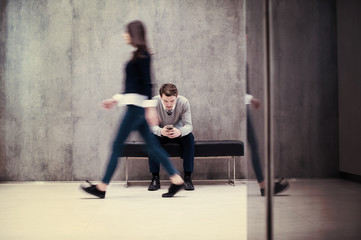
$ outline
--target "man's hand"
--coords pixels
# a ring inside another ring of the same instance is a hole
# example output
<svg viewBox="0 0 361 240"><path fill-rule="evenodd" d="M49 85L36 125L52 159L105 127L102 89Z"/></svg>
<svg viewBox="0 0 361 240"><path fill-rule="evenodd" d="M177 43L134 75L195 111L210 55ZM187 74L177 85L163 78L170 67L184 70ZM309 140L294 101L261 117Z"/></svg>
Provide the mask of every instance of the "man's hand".
<svg viewBox="0 0 361 240"><path fill-rule="evenodd" d="M105 109L110 109L117 104L117 101L113 99L108 99L104 100L101 104L101 106Z"/></svg>
<svg viewBox="0 0 361 240"><path fill-rule="evenodd" d="M146 108L145 109L145 117L149 125L152 126L159 125L159 121L157 112L155 107L148 107Z"/></svg>
<svg viewBox="0 0 361 240"><path fill-rule="evenodd" d="M260 108L261 104L260 100L256 98L252 98L251 100L251 104L253 108L257 109Z"/></svg>
<svg viewBox="0 0 361 240"><path fill-rule="evenodd" d="M169 138L176 138L180 136L181 136L181 131L178 129L174 127L170 130L165 127L163 127L161 131L161 135Z"/></svg>
<svg viewBox="0 0 361 240"><path fill-rule="evenodd" d="M172 138L176 138L180 136L181 136L181 132L179 129L175 128L171 129L173 130L169 130L169 136L167 137Z"/></svg>

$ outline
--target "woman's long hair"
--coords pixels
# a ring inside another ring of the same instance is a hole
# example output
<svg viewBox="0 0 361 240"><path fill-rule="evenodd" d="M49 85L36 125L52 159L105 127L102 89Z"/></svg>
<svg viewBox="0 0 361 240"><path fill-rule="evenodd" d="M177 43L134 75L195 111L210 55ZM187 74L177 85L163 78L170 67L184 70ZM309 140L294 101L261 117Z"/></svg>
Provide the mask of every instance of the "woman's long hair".
<svg viewBox="0 0 361 240"><path fill-rule="evenodd" d="M144 26L142 22L138 20L137 20L130 22L127 26L127 30L130 35L131 39L131 45L132 45L138 49L132 53L134 54L132 59L133 61L138 59L139 58L145 57L144 53L148 52L146 38L146 31Z"/></svg>

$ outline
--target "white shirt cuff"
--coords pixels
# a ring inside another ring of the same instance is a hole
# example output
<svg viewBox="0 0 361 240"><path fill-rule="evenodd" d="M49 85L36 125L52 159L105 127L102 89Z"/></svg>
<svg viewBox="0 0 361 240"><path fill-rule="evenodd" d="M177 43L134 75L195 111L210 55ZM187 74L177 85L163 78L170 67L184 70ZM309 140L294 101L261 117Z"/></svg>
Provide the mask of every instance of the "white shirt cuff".
<svg viewBox="0 0 361 240"><path fill-rule="evenodd" d="M118 105L119 106L123 105L122 102L122 100L124 96L123 94L116 94L111 98L117 101Z"/></svg>
<svg viewBox="0 0 361 240"><path fill-rule="evenodd" d="M245 104L250 104L252 99L253 99L253 96L249 94L246 94L245 97Z"/></svg>
<svg viewBox="0 0 361 240"><path fill-rule="evenodd" d="M151 107L156 107L157 105L157 100L144 100L143 102L143 106L144 108Z"/></svg>
<svg viewBox="0 0 361 240"><path fill-rule="evenodd" d="M148 98L147 97L142 95L136 94L125 94L127 95L121 94L116 94L111 98L117 101L118 105L118 106L122 106L126 105L131 104L141 107L145 108L150 107L156 107L157 105L157 100L143 100L144 98Z"/></svg>

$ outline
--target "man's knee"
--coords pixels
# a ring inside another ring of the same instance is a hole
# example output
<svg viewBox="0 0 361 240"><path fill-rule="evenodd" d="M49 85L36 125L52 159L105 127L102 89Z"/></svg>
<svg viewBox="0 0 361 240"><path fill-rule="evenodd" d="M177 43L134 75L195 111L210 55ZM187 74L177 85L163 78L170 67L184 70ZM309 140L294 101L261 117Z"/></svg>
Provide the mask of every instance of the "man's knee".
<svg viewBox="0 0 361 240"><path fill-rule="evenodd" d="M189 143L194 144L194 137L192 133L187 134L189 135L183 136L181 138L183 142L185 142Z"/></svg>

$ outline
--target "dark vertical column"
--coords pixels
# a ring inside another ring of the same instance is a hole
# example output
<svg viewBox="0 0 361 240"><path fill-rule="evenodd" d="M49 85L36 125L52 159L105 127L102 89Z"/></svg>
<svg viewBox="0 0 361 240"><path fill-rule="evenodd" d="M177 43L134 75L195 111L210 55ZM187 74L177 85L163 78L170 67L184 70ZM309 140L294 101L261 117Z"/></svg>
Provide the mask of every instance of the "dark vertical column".
<svg viewBox="0 0 361 240"><path fill-rule="evenodd" d="M271 49L272 37L271 8L271 4L269 0L265 0L265 15L264 20L265 32L264 37L265 35L264 43L265 41L265 76L264 80L265 110L265 150L266 182L266 216L267 220L266 227L267 240L273 240L273 204L272 200L273 196L273 150L272 143L273 133L272 122L273 124L272 115L272 79L271 75L272 71L272 53Z"/></svg>

